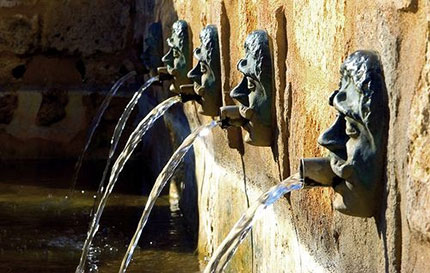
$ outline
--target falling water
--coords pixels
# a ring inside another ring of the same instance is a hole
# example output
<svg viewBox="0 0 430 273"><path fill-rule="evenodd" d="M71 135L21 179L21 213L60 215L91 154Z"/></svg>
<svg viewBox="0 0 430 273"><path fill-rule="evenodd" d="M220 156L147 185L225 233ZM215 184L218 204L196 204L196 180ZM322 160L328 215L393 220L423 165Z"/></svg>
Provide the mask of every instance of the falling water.
<svg viewBox="0 0 430 273"><path fill-rule="evenodd" d="M135 233L130 243L126 253L123 259L119 272L122 273L126 272L126 270L132 258L133 253L141 235L143 229L149 217L151 211L156 201L162 190L165 186L174 173L179 164L198 136L203 136L208 134L211 129L215 127L218 123L216 121L212 121L212 122L206 125L200 127L194 130L183 142L175 152L172 156L159 175L152 189L139 222Z"/></svg>
<svg viewBox="0 0 430 273"><path fill-rule="evenodd" d="M85 155L88 149L95 131L99 124L103 115L110 103L112 99L116 94L122 84L130 78L136 75L136 71L132 71L122 77L114 84L110 90L106 95L101 105L100 106L98 111L91 123L89 132L86 139L86 143L75 166L75 170L71 189L73 191L76 185L82 163Z"/></svg>
<svg viewBox="0 0 430 273"><path fill-rule="evenodd" d="M99 222L108 198L114 187L118 177L125 164L134 150L140 142L142 137L145 133L159 117L163 115L170 107L181 100L179 96L175 96L166 100L153 109L138 125L129 138L124 149L118 157L113 166L112 169L108 184L98 204L97 209L93 217L82 251L80 262L75 272L80 273L84 272L86 262L92 241L99 227Z"/></svg>
<svg viewBox="0 0 430 273"><path fill-rule="evenodd" d="M303 182L299 179L299 174L295 174L286 179L276 186L273 187L268 191L261 195L257 201L245 212L213 254L203 273L219 273L223 272L226 266L233 256L241 242L244 240L258 216L260 216L264 210L275 202L285 194L294 190L298 190L303 188Z"/></svg>
<svg viewBox="0 0 430 273"><path fill-rule="evenodd" d="M91 217L96 207L96 205L99 201L101 194L104 190L104 183L106 179L109 170L110 164L112 160L114 155L121 136L125 126L135 106L138 102L143 92L151 85L155 82L159 80L159 76L154 76L149 79L143 84L139 90L135 92L132 98L127 105L120 118L114 130L113 135L111 139L111 145L108 157L98 189L96 194L96 198L91 213ZM148 125L145 131L151 127L153 123Z"/></svg>

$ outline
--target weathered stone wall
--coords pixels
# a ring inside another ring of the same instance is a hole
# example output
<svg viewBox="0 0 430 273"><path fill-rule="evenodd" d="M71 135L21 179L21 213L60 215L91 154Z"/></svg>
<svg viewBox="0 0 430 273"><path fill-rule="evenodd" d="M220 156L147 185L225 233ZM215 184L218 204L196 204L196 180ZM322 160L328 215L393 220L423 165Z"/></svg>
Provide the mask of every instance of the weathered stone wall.
<svg viewBox="0 0 430 273"><path fill-rule="evenodd" d="M429 129L430 95L430 4L428 0L369 0L359 1L315 0L297 1L289 0L233 1L211 0L138 0L108 1L0 0L0 150L2 158L75 157L82 146L88 124L101 100L93 91L107 90L112 82L127 71L141 69L139 58L143 36L149 23L161 20L165 39L170 33L170 27L177 18L190 22L194 48L199 44L198 33L207 24L217 24L221 39L223 101L230 105L229 91L241 79L235 65L243 54L243 45L246 35L256 29L264 29L270 34L274 67L276 133L273 147L264 148L245 145L244 153L229 148L228 140L240 141L240 135L217 128L204 140L198 140L176 181L181 191L183 212L191 222L198 222L199 252L202 257L209 257L247 207L263 192L297 170L299 158L324 155L326 151L316 144L317 137L332 122L335 112L328 106L327 98L338 85L340 65L347 55L358 49L376 49L382 58L389 97L390 121L385 189L377 217L365 219L346 216L332 210L332 189L311 189L293 193L268 209L239 250L229 267L230 272L426 272L430 266L430 219L429 208L430 181ZM165 117L176 146L191 129L211 119L196 114L194 102L185 104L186 120L180 114L181 108L177 107ZM104 121L104 128L95 143L105 148L119 111L125 102L118 99ZM147 158L156 158L158 167L164 164L159 150L144 151ZM162 99L167 95L158 89L152 97ZM141 107L147 112L153 105L154 101ZM166 141L159 141L164 148Z"/></svg>
<svg viewBox="0 0 430 273"><path fill-rule="evenodd" d="M1 177L5 179L9 170L41 169L42 160L47 167L52 160L62 162L68 166L65 170L72 178L73 164L84 146L89 127L105 95L116 80L130 71L136 71L138 76L132 78L125 83L109 106L96 131L85 159L92 160L89 170L84 167L86 179L81 175L83 181L95 183L99 180L108 151L113 130L121 113L132 94L146 80L141 74L143 68L140 56L143 50L143 40L148 28L148 24L153 22L155 1L115 0L84 0L70 1L48 0L0 0L0 143ZM140 189L151 184L171 154L171 137L163 122L159 121L149 133L145 143L134 154L134 159L139 159L139 167L134 169L141 179L124 178L130 182L143 182ZM133 113L123 135L119 148L123 145L141 117L150 111L161 100L166 98L167 94L161 87L154 87L144 94L139 105ZM71 182L60 178L59 185L68 186ZM174 11L173 6L164 5L165 9ZM169 25L177 18L172 14ZM150 141L156 137L158 142ZM91 176L91 171L97 175Z"/></svg>
<svg viewBox="0 0 430 273"><path fill-rule="evenodd" d="M104 95L115 81L130 70L142 71L140 56L143 48L143 36L147 28L147 23L141 20L136 14L152 13L153 7L142 5L152 1L100 1L0 0L0 152L3 160L10 159L70 158L77 157L83 147L88 127L102 101ZM143 80L141 76L128 81L121 90L121 95L114 99L100 125L91 148L90 158L105 158L112 131L125 104L132 91L136 90ZM140 112L148 111L158 102L145 100ZM151 17L146 15L146 19L152 21Z"/></svg>
<svg viewBox="0 0 430 273"><path fill-rule="evenodd" d="M385 191L381 197L378 216L366 219L346 216L332 209L333 190L329 189L311 189L292 193L290 197L279 201L256 225L251 235L239 249L229 268L230 272L425 272L430 266L429 206L430 160L428 153L430 147L429 124L429 62L430 5L428 1L348 1L330 0L282 1L270 0L256 1L174 0L173 4L178 17L189 22L193 36L193 48L199 44L198 33L207 24L216 24L220 33L222 56L222 81L225 95L241 79L235 63L243 56L243 45L246 35L256 29L265 29L271 37L274 67L276 118L277 129L275 143L270 149L245 145L244 155L229 147L226 132L218 128L204 141L199 141L194 148L198 196L199 226L199 251L202 256L209 257L242 213L262 192L297 170L299 158L325 155L326 151L316 143L317 137L333 120L335 113L328 105L328 97L338 86L340 65L349 54L359 49L371 49L379 52L382 59L389 98L390 118ZM192 102L185 106L187 116L192 128L209 121L207 117L197 116ZM162 21L170 17L168 13L158 12Z"/></svg>

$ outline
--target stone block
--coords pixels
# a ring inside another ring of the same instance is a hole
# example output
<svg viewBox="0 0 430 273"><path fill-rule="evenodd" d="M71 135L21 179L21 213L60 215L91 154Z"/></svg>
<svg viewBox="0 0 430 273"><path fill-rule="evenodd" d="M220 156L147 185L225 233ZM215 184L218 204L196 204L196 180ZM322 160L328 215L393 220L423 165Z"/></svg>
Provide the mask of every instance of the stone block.
<svg viewBox="0 0 430 273"><path fill-rule="evenodd" d="M42 100L36 119L36 124L39 126L48 126L61 120L66 116L65 106L66 106L68 102L68 98L67 91L60 89L56 88L52 88L47 90L42 93Z"/></svg>
<svg viewBox="0 0 430 273"><path fill-rule="evenodd" d="M12 15L2 15L0 18L0 51L5 51L12 52L16 54L26 54L30 53L34 50L37 45L38 41L39 29L39 18L37 14L31 17L20 14L14 14Z"/></svg>
<svg viewBox="0 0 430 273"><path fill-rule="evenodd" d="M428 61L430 57L430 42L428 42L427 63L423 71L422 77L423 85L415 97L410 118L411 122L409 130L409 136L410 146L409 144L408 166L410 174L407 181L406 192L407 213L406 214L409 226L415 237L422 241L430 243L430 150L430 64Z"/></svg>
<svg viewBox="0 0 430 273"><path fill-rule="evenodd" d="M3 53L0 57L0 64L1 62L0 71L0 84L4 86L11 83L16 82L20 80L24 74L22 72L22 68L25 68L25 60L18 57L15 54L11 53ZM20 72L18 73L13 73L15 72Z"/></svg>
<svg viewBox="0 0 430 273"><path fill-rule="evenodd" d="M7 93L9 94L2 94L0 97L0 123L3 124L8 124L12 121L13 117L15 111L18 106L18 97L16 94L12 93Z"/></svg>
<svg viewBox="0 0 430 273"><path fill-rule="evenodd" d="M29 5L33 5L38 1L36 0L0 0L0 8L8 8L20 6Z"/></svg>
<svg viewBox="0 0 430 273"><path fill-rule="evenodd" d="M130 6L129 1L117 1L113 0L105 1L96 1L80 0L78 1L55 1L49 2L48 7L43 17L44 24L42 34L42 41L43 47L71 53L78 52L87 55L96 54L102 52L113 52L124 49L127 44L127 40L131 25Z"/></svg>

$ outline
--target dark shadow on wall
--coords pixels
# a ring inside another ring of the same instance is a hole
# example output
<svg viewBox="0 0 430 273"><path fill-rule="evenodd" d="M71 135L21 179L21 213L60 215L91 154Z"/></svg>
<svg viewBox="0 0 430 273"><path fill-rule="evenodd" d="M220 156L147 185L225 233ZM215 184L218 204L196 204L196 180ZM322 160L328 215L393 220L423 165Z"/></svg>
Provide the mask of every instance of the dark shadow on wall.
<svg viewBox="0 0 430 273"><path fill-rule="evenodd" d="M199 222L198 197L198 188L195 173L195 158L194 147L191 147L185 156L183 162L178 167L170 184L174 183L176 189L179 196L179 206L187 222L189 230L193 237L194 246L197 242ZM171 139L174 150L178 147L187 136L191 133L191 129L187 119L183 111L183 105L176 105L165 115L165 122L168 123L169 132L171 133Z"/></svg>
<svg viewBox="0 0 430 273"><path fill-rule="evenodd" d="M220 27L219 31L220 37L221 64L222 86L222 93L223 105L236 105L230 95L231 88L230 81L231 72L230 68L231 64L230 53L230 38L231 32L230 27L230 23L224 1L221 2ZM227 133L229 147L235 149L242 155L244 154L245 150L243 142L241 128L235 127L230 127L226 129Z"/></svg>
<svg viewBox="0 0 430 273"><path fill-rule="evenodd" d="M163 27L164 52L167 52L166 38L170 36L171 26L178 18L172 0L147 0L111 1L91 2L90 8L85 9L72 1L59 6L55 1L46 8L38 6L42 12L51 15L55 20L51 22L40 20L40 26L46 33L39 32L39 27L35 30L37 37L46 35L46 45L35 43L26 51L19 55L20 61L12 67L6 83L2 85L2 89L9 93L31 87L39 92L39 88L49 86L38 115L34 117L39 125L48 130L70 114L67 104L78 103L83 105L83 117L75 121L82 123L70 140L56 142L50 139L26 139L7 135L3 138L11 148L22 146L24 151L30 147L46 153L46 160L42 160L42 152L30 164L20 161L5 163L0 166L9 166L10 172L1 172L0 180L12 180L23 173L30 173L32 177L28 179L28 183L46 183L47 188L68 187L72 176L75 159L82 147L89 126L104 96L115 80L130 71L135 70L139 73L141 65L140 55L148 25L154 22L161 22ZM190 126L181 106L177 105L170 110L165 119L161 118L147 134L120 176L115 192L121 191L136 194L148 193L161 170L167 162L175 149L191 131ZM120 91L121 95L115 98L107 110L95 135L82 169L78 188L83 189L95 189L101 178L113 130L123 109L138 85L143 83L144 77L138 77L133 86L125 85ZM188 153L175 178L185 184L181 193L181 207L195 238L197 238L198 225L197 186L195 175L194 152L192 148ZM117 151L117 155L141 118L160 102L171 96L165 83L164 87L156 86L142 95L140 108L136 107L127 125ZM15 110L19 105L19 101L14 92L12 96L1 96L0 101L0 122L10 123ZM82 93L79 103L66 98L70 90L77 90ZM113 17L108 20L96 20L93 15L99 13ZM15 57L19 56L13 52L8 52ZM7 58L1 53L0 60ZM13 84L13 91L7 88Z"/></svg>
<svg viewBox="0 0 430 273"><path fill-rule="evenodd" d="M279 177L280 181L286 178L290 175L290 170L288 144L290 132L289 131L289 124L291 117L291 86L287 82L286 74L287 72L286 61L288 53L287 26L287 20L285 16L285 11L283 6L282 6L275 10L274 18L276 23L275 33L274 37L270 40L272 55L273 84L274 88L272 110L274 114L272 120L274 131L274 142L272 148L273 156L278 165Z"/></svg>
<svg viewBox="0 0 430 273"><path fill-rule="evenodd" d="M402 221L400 207L400 194L397 188L398 184L397 178L393 181L389 181L387 173L388 168L387 167L388 163L387 159L388 139L390 119L390 113L388 103L389 97L386 88L383 96L384 100L383 104L385 115L384 113L385 120L381 121L381 124L385 124L384 132L385 146L384 178L380 191L382 195L381 202L381 206L374 217L376 222L379 235L383 243L385 268L385 272L400 272L402 255Z"/></svg>
<svg viewBox="0 0 430 273"><path fill-rule="evenodd" d="M110 146L110 140L115 126L122 111L134 92L149 78L141 73L143 67L141 57L144 46L144 40L148 34L148 27L155 22L161 22L165 31L160 39L165 40L170 34L170 28L177 17L172 1L140 0L130 2L130 17L132 21L127 41L129 59L135 63L134 69L139 73L133 85L124 85L120 91L127 98L120 98L125 102L115 106L115 100L107 110L95 134L93 143L91 144L87 158L108 156L106 149ZM115 191L137 194L148 194L158 175L173 153L175 145L171 140L172 133L161 117L146 134L130 158L130 162L126 164L123 171L119 177ZM155 84L143 94L126 125L111 166L122 150L130 135L140 121L156 106L170 96L167 88ZM79 183L81 187L96 188L101 176L101 171L90 185L85 186L84 183ZM101 103L100 97L96 103L91 103L91 109L96 110ZM86 164L94 165L93 160L87 160ZM120 66L124 73L128 72L126 67ZM99 97L97 93L93 93L90 97ZM86 119L91 120L93 113ZM169 192L165 189L164 194ZM166 43L164 48L166 52Z"/></svg>
<svg viewBox="0 0 430 273"><path fill-rule="evenodd" d="M182 104L177 104L172 107L159 122L163 124L169 136L160 140L158 133L152 134L146 138L145 149L150 151L151 156L146 158L152 161L157 160L156 168L152 168L153 182L176 149L191 132L190 125L187 118L184 113ZM198 195L198 188L195 173L195 157L194 148L191 147L176 171L169 185L174 184L179 196L179 207L186 221L188 230L193 238L192 244L195 248L197 242L199 226ZM169 0L163 0L159 1L153 0L139 0L136 5L143 8L144 20L147 25L153 22L162 22L164 54L168 52L168 48L166 40L171 34L171 28L174 22L183 18L179 18L174 8L173 1ZM147 93L158 103L173 95L167 90L170 83L166 82L161 86L154 87L152 92ZM192 33L190 28L189 31L190 40L192 43ZM168 193L168 186L163 192ZM159 155L161 150L163 155ZM194 48L190 47L191 51ZM143 154L148 154L148 151Z"/></svg>

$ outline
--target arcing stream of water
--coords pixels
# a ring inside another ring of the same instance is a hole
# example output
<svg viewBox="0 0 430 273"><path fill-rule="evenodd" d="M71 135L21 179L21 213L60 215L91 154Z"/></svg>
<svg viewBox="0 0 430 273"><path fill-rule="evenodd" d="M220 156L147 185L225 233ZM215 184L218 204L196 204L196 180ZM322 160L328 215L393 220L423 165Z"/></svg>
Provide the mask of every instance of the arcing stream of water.
<svg viewBox="0 0 430 273"><path fill-rule="evenodd" d="M84 272L86 262L92 241L99 227L99 222L108 198L114 187L118 177L125 164L134 150L140 142L145 133L159 117L163 115L170 107L181 100L179 96L175 96L166 100L153 109L138 125L129 138L124 149L118 157L112 168L112 169L108 184L98 204L97 209L93 217L82 251L80 262L75 272L80 273Z"/></svg>
<svg viewBox="0 0 430 273"><path fill-rule="evenodd" d="M83 160L88 149L90 145L91 141L96 129L98 126L104 113L108 107L112 99L116 94L122 84L126 81L137 74L135 71L132 71L122 77L114 84L110 90L106 95L95 116L90 126L90 130L88 134L86 139L86 143L75 166L75 170L74 175L72 182L71 190L73 191L76 185Z"/></svg>
<svg viewBox="0 0 430 273"><path fill-rule="evenodd" d="M106 179L109 170L110 164L112 160L114 155L121 136L125 126L135 106L138 102L143 92L150 86L155 82L159 80L159 76L154 76L149 79L140 87L138 91L135 92L132 98L127 105L120 118L119 119L114 131L113 135L111 139L111 145L108 157L98 189L96 195L95 204L91 213L91 216L94 211L96 205L99 201L101 194L104 190L104 183ZM145 131L151 127L153 123L150 123L147 127Z"/></svg>
<svg viewBox="0 0 430 273"><path fill-rule="evenodd" d="M132 258L135 249L139 240L144 227L148 219L152 209L156 201L162 190L170 179L174 173L179 164L187 152L191 147L198 136L203 136L208 134L208 132L218 124L216 121L212 121L212 122L206 125L201 126L193 131L183 142L174 153L157 178L155 183L152 189L147 202L144 210L138 224L136 231L130 243L127 251L123 259L119 272L122 273L126 272L126 270Z"/></svg>
<svg viewBox="0 0 430 273"><path fill-rule="evenodd" d="M299 179L299 174L295 174L284 180L279 184L273 187L258 198L258 200L245 212L213 254L203 273L219 273L223 272L228 263L231 259L240 244L245 238L257 218L267 207L271 205L287 193L294 190L298 190L303 188L303 182Z"/></svg>

